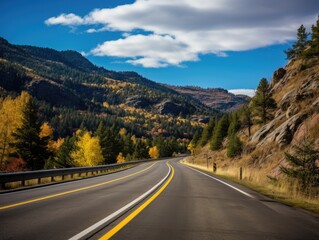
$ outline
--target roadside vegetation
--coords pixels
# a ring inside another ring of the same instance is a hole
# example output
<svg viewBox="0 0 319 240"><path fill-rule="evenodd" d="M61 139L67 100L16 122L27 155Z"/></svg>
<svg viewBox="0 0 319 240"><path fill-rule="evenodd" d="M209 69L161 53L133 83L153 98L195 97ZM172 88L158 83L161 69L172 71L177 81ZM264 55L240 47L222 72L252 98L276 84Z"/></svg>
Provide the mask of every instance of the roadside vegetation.
<svg viewBox="0 0 319 240"><path fill-rule="evenodd" d="M186 159L185 163L198 167L213 174L213 163L217 168L216 174L231 179L291 205L301 207L319 213L319 143L318 139L319 115L318 109L315 104L318 96L318 89L314 87L303 90L312 84L318 82L317 70L319 65L319 17L316 24L312 26L311 33L308 33L303 25L298 29L296 42L286 52L289 62L288 70L281 69L282 76L270 84L265 78L261 79L256 91L255 96L251 99L238 111L226 114L218 118L213 118L200 135L196 133L188 146L192 156ZM275 84L281 79L286 76L280 86ZM242 169L242 178L240 179L240 169ZM286 71L291 71L286 75ZM287 96L291 96L289 101Z"/></svg>

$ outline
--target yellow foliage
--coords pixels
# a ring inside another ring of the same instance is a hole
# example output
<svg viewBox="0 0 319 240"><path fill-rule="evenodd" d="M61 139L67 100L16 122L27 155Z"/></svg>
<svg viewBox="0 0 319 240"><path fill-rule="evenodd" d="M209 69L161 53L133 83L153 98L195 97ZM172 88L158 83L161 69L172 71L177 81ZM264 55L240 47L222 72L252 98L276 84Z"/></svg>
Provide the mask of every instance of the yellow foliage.
<svg viewBox="0 0 319 240"><path fill-rule="evenodd" d="M189 145L188 143L187 149L192 153L190 154L194 155L195 147L191 142Z"/></svg>
<svg viewBox="0 0 319 240"><path fill-rule="evenodd" d="M40 137L40 138L47 137L52 138L53 136L53 128L48 124L50 123L46 122L42 124L40 134L39 133Z"/></svg>
<svg viewBox="0 0 319 240"><path fill-rule="evenodd" d="M110 107L110 104L107 102L103 102L103 107L108 108Z"/></svg>
<svg viewBox="0 0 319 240"><path fill-rule="evenodd" d="M118 154L116 161L117 159L117 163L124 163L125 162L125 158L121 152Z"/></svg>
<svg viewBox="0 0 319 240"><path fill-rule="evenodd" d="M9 154L15 150L8 144L13 142L14 140L12 133L16 131L17 128L21 127L22 124L23 110L28 101L32 98L27 92L22 92L21 95L14 99L8 97L2 100L0 106L0 168L8 159Z"/></svg>
<svg viewBox="0 0 319 240"><path fill-rule="evenodd" d="M86 131L82 132L83 131L77 131L78 139L75 144L76 148L76 150L70 153L73 160L77 166L95 166L102 163L103 161L102 151L101 149L100 142L98 137L92 137L90 132Z"/></svg>
<svg viewBox="0 0 319 240"><path fill-rule="evenodd" d="M153 146L155 147L151 147L149 150L149 153L150 157L154 159L159 158L159 151L157 147L158 146Z"/></svg>
<svg viewBox="0 0 319 240"><path fill-rule="evenodd" d="M119 135L122 137L126 136L127 132L128 131L124 128L121 128L119 132Z"/></svg>
<svg viewBox="0 0 319 240"><path fill-rule="evenodd" d="M135 135L134 134L131 138L132 141L135 145L137 143L137 139Z"/></svg>

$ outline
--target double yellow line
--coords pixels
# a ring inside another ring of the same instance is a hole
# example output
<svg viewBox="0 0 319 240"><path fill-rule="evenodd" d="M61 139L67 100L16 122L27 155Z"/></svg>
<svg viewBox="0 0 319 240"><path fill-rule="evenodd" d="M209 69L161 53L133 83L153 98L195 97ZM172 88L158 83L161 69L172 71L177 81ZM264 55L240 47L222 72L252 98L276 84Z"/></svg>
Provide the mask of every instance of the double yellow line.
<svg viewBox="0 0 319 240"><path fill-rule="evenodd" d="M160 195L169 184L173 178L174 176L174 169L168 162L166 163L171 170L171 174L170 176L163 186L156 192L145 202L141 205L134 211L119 223L113 228L100 238L99 240L105 240L109 239L113 236L123 228L139 214L151 203Z"/></svg>
<svg viewBox="0 0 319 240"><path fill-rule="evenodd" d="M50 199L61 196L66 195L73 193L82 191L94 188L108 184L125 179L141 173L146 171L151 168L156 164L159 162L156 162L144 169L134 173L130 174L126 176L115 179L97 184L85 187L72 190L59 193L41 197L25 201L12 204L3 206L0 206L0 210L8 209L11 208L19 206L28 204L45 200Z"/></svg>

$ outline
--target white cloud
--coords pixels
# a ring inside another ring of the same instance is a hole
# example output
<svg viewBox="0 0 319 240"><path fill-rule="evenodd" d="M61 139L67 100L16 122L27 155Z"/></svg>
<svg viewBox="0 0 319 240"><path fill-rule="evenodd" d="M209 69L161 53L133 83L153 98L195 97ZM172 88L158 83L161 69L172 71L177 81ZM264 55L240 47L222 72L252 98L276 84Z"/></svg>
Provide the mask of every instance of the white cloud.
<svg viewBox="0 0 319 240"><path fill-rule="evenodd" d="M134 65L141 65L145 67L165 67L169 65L178 65L184 61L194 61L198 60L197 54L192 52L191 50L186 50L188 46L187 46L182 42L180 42L172 37L167 35L163 36L159 35L143 35L139 34L137 35L133 35L113 41L107 41L97 47L91 51L92 54L98 56L110 56L128 58L132 58L126 62L128 62Z"/></svg>
<svg viewBox="0 0 319 240"><path fill-rule="evenodd" d="M95 9L82 18L72 13L67 15L63 14L55 18L50 18L45 22L49 25L59 24L73 26L82 24L95 27L89 29L88 32L113 31L125 32L124 38L105 42L93 49L92 53L101 56L111 56L129 58L128 62L142 65L146 67L163 67L171 65L179 65L186 61L197 61L199 54L215 54L219 56L226 56L226 51L243 51L285 42L295 39L296 30L302 23L308 26L315 21L318 13L319 5L318 0L258 0L195 0L138 0L133 3L119 6L113 8ZM134 30L141 30L152 34L145 35L136 34Z"/></svg>
<svg viewBox="0 0 319 240"><path fill-rule="evenodd" d="M239 94L250 96L248 97L253 97L255 95L256 91L257 90L251 89L232 89L234 90L229 90L227 91L236 95L241 95Z"/></svg>
<svg viewBox="0 0 319 240"><path fill-rule="evenodd" d="M45 23L45 24L50 25L58 25L75 26L80 25L84 23L84 20L80 17L72 13L68 14L60 14L60 15L56 17L52 17L46 20Z"/></svg>

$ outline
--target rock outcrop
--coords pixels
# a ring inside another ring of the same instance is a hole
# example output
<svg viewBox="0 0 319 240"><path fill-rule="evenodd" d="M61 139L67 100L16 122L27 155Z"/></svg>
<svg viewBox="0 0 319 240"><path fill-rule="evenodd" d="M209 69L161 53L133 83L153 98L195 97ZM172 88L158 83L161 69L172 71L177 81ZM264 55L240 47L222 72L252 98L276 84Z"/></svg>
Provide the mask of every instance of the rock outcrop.
<svg viewBox="0 0 319 240"><path fill-rule="evenodd" d="M38 99L43 100L57 106L61 106L75 108L80 109L84 107L84 103L82 101L79 96L75 95L74 93L70 91L58 84L52 81L44 80L33 80L28 84L27 89L30 93Z"/></svg>
<svg viewBox="0 0 319 240"><path fill-rule="evenodd" d="M274 72L270 86L272 94L276 100L278 108L274 114L275 118L270 122L260 128L251 138L250 143L255 145L257 148L269 143L275 143L282 147L288 146L293 140L295 135L298 130L299 126L309 118L319 113L319 63L314 64L313 59L310 63L306 60L297 60L288 64L285 69L281 68Z"/></svg>

